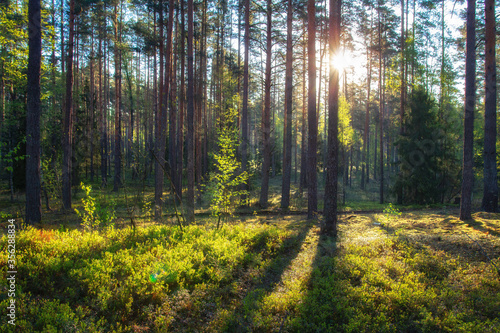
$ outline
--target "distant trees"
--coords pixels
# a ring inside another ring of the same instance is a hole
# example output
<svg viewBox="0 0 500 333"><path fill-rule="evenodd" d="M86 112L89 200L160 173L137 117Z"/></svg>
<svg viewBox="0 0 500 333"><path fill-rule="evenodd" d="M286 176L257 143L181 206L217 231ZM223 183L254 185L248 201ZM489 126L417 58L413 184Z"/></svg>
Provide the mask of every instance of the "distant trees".
<svg viewBox="0 0 500 333"><path fill-rule="evenodd" d="M407 204L411 203L424 204L439 203L446 193L442 193L443 189L441 186L446 176L446 169L455 162L448 160L454 158L445 152L442 144L447 138L443 137L443 124L439 121L437 111L438 104L422 86L413 89L409 97L409 105L408 112L404 119L403 125L406 130L396 143L398 147L401 160L400 171L397 176L395 186L396 192L405 193L403 203ZM443 190L449 193L452 188L448 187Z"/></svg>

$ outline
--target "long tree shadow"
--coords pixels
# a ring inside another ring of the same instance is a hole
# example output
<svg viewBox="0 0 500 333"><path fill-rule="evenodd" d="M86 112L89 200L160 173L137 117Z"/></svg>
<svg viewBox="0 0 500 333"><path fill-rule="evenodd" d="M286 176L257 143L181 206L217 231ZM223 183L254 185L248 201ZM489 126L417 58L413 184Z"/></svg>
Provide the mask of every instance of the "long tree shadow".
<svg viewBox="0 0 500 333"><path fill-rule="evenodd" d="M473 323L484 330L488 325L481 326L482 322L498 316L491 308L499 309L491 295L496 295L498 284L492 283L487 278L478 290L476 282L467 290L457 290L454 285L458 280L461 287L469 285L469 276L460 276L460 263L453 267L453 261L443 262L443 255L420 246L413 235L392 227L385 228L383 224L378 225L377 216L355 217L359 224L343 220L349 226L341 228L339 241L329 238L320 238L312 265L314 269L308 282L308 287L295 311L289 315L280 332L393 332L456 331ZM454 322L447 322L443 319L456 315L458 319L464 313L473 314L469 317L464 316ZM443 238L434 244L456 245L450 240ZM375 229L385 230L383 234ZM387 238L385 232L393 236ZM494 277L493 273L488 273L490 277ZM477 299L484 299L483 304ZM429 237L437 238L435 234ZM453 270L454 274L448 276Z"/></svg>
<svg viewBox="0 0 500 333"><path fill-rule="evenodd" d="M287 238L276 252L259 279L253 283L241 300L222 326L225 332L253 332L259 330L255 328L254 315L258 311L259 305L266 295L276 288L280 282L284 273L290 266L301 251L302 246L310 230L314 224L310 222L301 222L301 225L288 225L287 229L295 229L296 233L291 237Z"/></svg>
<svg viewBox="0 0 500 333"><path fill-rule="evenodd" d="M473 219L464 221L462 222L464 223L470 227L474 229L483 233L488 233L494 236L498 237L500 236L500 232L496 229L494 227L493 223L489 222L487 222L474 218ZM500 228L500 223L495 227ZM496 221L498 222L498 220L494 220Z"/></svg>
<svg viewBox="0 0 500 333"><path fill-rule="evenodd" d="M420 225L425 224L425 222L420 222L416 224L417 228L409 225L404 228L395 228L389 224L379 223L373 215L369 215L374 225L378 224L380 228L388 233L388 235L397 236L401 240L409 242L415 246L427 246L436 251L443 251L449 255L475 261L489 261L488 257L485 253L492 257L498 257L500 254L500 245L495 238L487 237L488 234L496 237L500 236L499 232L494 229L494 223L487 223L478 219L475 219L459 222L481 233L473 235L464 231L446 232L450 230L454 230L451 222L456 221L456 217L448 217L439 222L439 227L445 231L430 233L425 229L419 229Z"/></svg>
<svg viewBox="0 0 500 333"><path fill-rule="evenodd" d="M290 314L280 329L280 332L335 332L342 331L342 327L349 321L349 310L346 285L341 283L336 283L338 276L333 273L339 270L339 254L342 250L340 244L341 235L337 239L325 236L320 236L317 245L314 257L311 263L312 269L312 273L307 283L308 288L304 293L300 302L294 312Z"/></svg>

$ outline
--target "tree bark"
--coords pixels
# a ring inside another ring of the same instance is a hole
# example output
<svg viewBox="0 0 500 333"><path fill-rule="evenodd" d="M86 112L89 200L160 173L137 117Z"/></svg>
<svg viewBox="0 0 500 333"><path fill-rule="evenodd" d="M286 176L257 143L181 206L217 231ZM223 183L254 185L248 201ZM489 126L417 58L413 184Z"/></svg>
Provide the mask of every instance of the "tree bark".
<svg viewBox="0 0 500 333"><path fill-rule="evenodd" d="M244 61L243 84L243 100L241 118L241 127L242 139L241 143L242 165L241 167L243 172L247 171L248 157L248 144L249 140L248 129L248 110L249 88L249 59L250 37L250 0L245 0L244 7L245 5L245 11L244 46ZM244 183L243 186L243 190L248 190L248 184ZM247 198L244 194L241 199L245 203Z"/></svg>
<svg viewBox="0 0 500 333"><path fill-rule="evenodd" d="M121 39L118 19L118 4L116 3L114 7L114 15L113 19L114 29L114 43L115 89L115 133L114 152L115 174L113 191L117 193L122 183L121 174L122 174L121 169L122 158L121 149L121 52L119 44Z"/></svg>
<svg viewBox="0 0 500 333"><path fill-rule="evenodd" d="M94 120L94 101L95 87L94 80L95 82L94 71L94 60L95 56L94 51L94 30L92 26L91 33L91 55L89 60L90 74L90 94L89 98L90 112L90 121L89 136L90 142L89 146L90 154L90 178L92 183L94 180L94 142L93 138L94 134L93 130Z"/></svg>
<svg viewBox="0 0 500 333"><path fill-rule="evenodd" d="M70 0L69 24L68 53L66 58L67 62L66 81L66 93L65 108L63 126L63 154L62 177L62 194L63 208L67 210L71 209L71 200L72 196L71 189L71 163L72 153L73 119L73 58L74 36L75 2L74 0Z"/></svg>
<svg viewBox="0 0 500 333"><path fill-rule="evenodd" d="M40 0L29 0L28 9L28 18L29 36L28 44L29 50L27 80L27 103L26 126L26 216L25 222L32 225L41 221L41 194L40 159L40 120L41 112L40 89L41 52L41 4Z"/></svg>
<svg viewBox="0 0 500 333"><path fill-rule="evenodd" d="M379 131L380 139L380 178L379 199L379 203L382 204L384 203L384 171L383 167L384 163L383 154L383 127L384 109L383 86L383 79L384 75L383 70L383 61L382 38L382 24L380 12L380 7L379 6L378 17L378 28L379 50L379 119L380 133Z"/></svg>
<svg viewBox="0 0 500 333"><path fill-rule="evenodd" d="M304 41L303 46L303 53L302 84L302 109L301 132L301 165L300 172L299 189L299 193L302 194L303 193L303 189L307 187L307 149L306 145L307 139L306 114L306 106L307 102L306 91L306 44Z"/></svg>
<svg viewBox="0 0 500 333"><path fill-rule="evenodd" d="M485 32L486 30L485 41L485 123L484 146L484 168L483 172L484 188L482 203L482 210L489 212L496 212L498 209L498 182L496 166L496 123L496 74L495 45L495 0L485 0Z"/></svg>
<svg viewBox="0 0 500 333"><path fill-rule="evenodd" d="M287 19L287 40L285 86L285 107L284 120L283 169L282 191L281 208L288 208L290 204L290 191L291 173L292 135L292 120L293 74L292 70L293 54L292 37L293 9L292 0L288 0Z"/></svg>
<svg viewBox="0 0 500 333"><path fill-rule="evenodd" d="M163 0L160 0L159 13L159 33L160 37L159 46L159 61L158 104L156 117L155 136L155 152L156 156L155 161L155 218L158 222L161 218L162 212L162 201L163 191L164 173L163 166L164 168L165 142L165 138L166 112L164 104L164 69L163 65L164 53L164 46L163 41L164 35L163 30L164 26L163 17Z"/></svg>
<svg viewBox="0 0 500 333"><path fill-rule="evenodd" d="M370 103L371 81L371 53L368 45L367 50L367 95L366 108L364 130L363 154L364 163L362 163L361 188L361 189L365 189L365 183L369 183L369 146L368 142L369 138L369 119ZM365 177L365 167L366 169L366 180Z"/></svg>
<svg viewBox="0 0 500 333"><path fill-rule="evenodd" d="M404 17L405 9L404 11L405 0L401 0L401 34L400 38L401 38L400 42L401 52L401 76L400 99L400 135L404 135L404 120L405 106L406 84L405 79L406 75L405 70L405 45L406 41L405 40L404 21ZM397 199L396 199L398 204L403 204L403 191L402 187L398 188L396 193Z"/></svg>
<svg viewBox="0 0 500 333"><path fill-rule="evenodd" d="M467 0L466 49L466 63L465 86L464 128L464 137L462 182L461 191L460 220L467 220L471 219L472 203L473 177L473 138L474 120L475 98L475 83L476 63L475 44L476 40L475 23L475 0Z"/></svg>
<svg viewBox="0 0 500 333"><path fill-rule="evenodd" d="M107 184L107 172L106 168L107 162L107 153L106 148L107 140L106 121L105 96L105 91L103 85L103 78L102 80L103 72L103 61L105 55L102 48L103 34L103 28L102 24L103 22L100 18L99 23L99 44L98 48L99 60L99 98L100 120L100 143L101 165L101 183L104 188ZM101 6L101 12L103 17L104 15L103 11ZM104 4L99 5L104 7Z"/></svg>
<svg viewBox="0 0 500 333"><path fill-rule="evenodd" d="M267 0L267 32L266 55L265 84L265 88L264 107L262 115L262 129L263 151L262 177L260 199L260 206L263 208L267 208L268 204L269 177L271 162L271 144L270 139L271 125L270 121L271 93L271 79L272 33L272 0Z"/></svg>
<svg viewBox="0 0 500 333"><path fill-rule="evenodd" d="M178 171L176 186L178 197L182 199L182 182L183 168L184 146L184 121L185 99L185 30L185 22L184 1L180 1L181 23L180 27L181 31L180 36L180 80L179 103L179 118L178 141L177 143L178 151L177 161L178 165L177 169Z"/></svg>
<svg viewBox="0 0 500 333"><path fill-rule="evenodd" d="M338 167L338 119L339 97L339 72L332 63L330 64L328 106L328 149L327 156L324 213L325 223L324 222L322 233L335 237L337 236L337 189ZM340 43L341 11L341 0L330 0L329 37L329 47L330 57L332 57L338 52Z"/></svg>
<svg viewBox="0 0 500 333"><path fill-rule="evenodd" d="M193 0L188 0L188 43L187 48L188 70L187 104L187 142L188 148L187 156L188 154L187 163L187 173L188 183L186 209L186 219L188 223L194 222L195 218L194 214L195 180L195 160L194 151L195 147L194 136L194 76L193 66L194 64L193 49L193 19L194 13L193 4Z"/></svg>
<svg viewBox="0 0 500 333"><path fill-rule="evenodd" d="M169 0L169 4L168 8L169 12L167 30L167 40L165 62L165 85L164 89L165 93L165 99L169 101L168 105L169 111L169 153L170 179L172 182L177 178L176 173L177 173L176 169L177 165L176 160L176 147L175 143L176 129L176 113L174 100L175 98L175 92L170 88L172 81L172 74L175 69L172 65L173 39L172 37L173 33L174 9L174 0ZM165 107L167 107L167 103L165 103Z"/></svg>
<svg viewBox="0 0 500 333"><path fill-rule="evenodd" d="M318 129L316 109L316 61L315 52L316 32L315 25L316 15L315 0L308 0L307 10L308 8L308 76L309 80L308 93L308 153L307 157L308 161L307 179L308 187L308 219L312 219L316 218L317 210L317 175L316 171L317 163L317 135Z"/></svg>

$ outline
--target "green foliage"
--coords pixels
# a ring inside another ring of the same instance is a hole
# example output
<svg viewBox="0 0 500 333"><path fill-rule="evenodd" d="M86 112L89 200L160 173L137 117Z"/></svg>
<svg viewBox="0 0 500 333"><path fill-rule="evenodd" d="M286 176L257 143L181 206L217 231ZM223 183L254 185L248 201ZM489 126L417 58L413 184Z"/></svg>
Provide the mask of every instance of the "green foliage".
<svg viewBox="0 0 500 333"><path fill-rule="evenodd" d="M53 168L52 161L48 159L43 159L42 157L41 164L41 170L42 180L43 186L48 195L52 199L59 198L60 194L62 190L61 182L58 174L58 170L55 168Z"/></svg>
<svg viewBox="0 0 500 333"><path fill-rule="evenodd" d="M385 209L384 207L384 211L383 211L387 221L389 222L400 217L402 214L400 210L391 203L389 203Z"/></svg>
<svg viewBox="0 0 500 333"><path fill-rule="evenodd" d="M218 227L222 217L231 216L235 209L234 201L243 194L247 194L247 190L242 190L242 185L247 183L248 179L248 172L240 172L241 166L241 162L237 159L236 155L239 144L239 132L236 121L237 117L237 106L239 102L237 95L234 95L224 109L219 119L218 134L218 152L214 154L215 164L215 170L211 175L211 183L209 187L209 191L212 195L211 206L212 214L218 218Z"/></svg>
<svg viewBox="0 0 500 333"><path fill-rule="evenodd" d="M259 272L267 257L275 253L282 244L287 232L271 226L248 224L239 224L223 230L209 230L199 226L188 226L182 233L178 227L156 226L134 229L130 228L120 229L111 228L95 232L84 232L77 230L65 232L40 230L30 227L17 233L16 258L18 262L18 273L16 302L18 311L16 315L18 327L22 332L112 332L133 332L135 324L149 328L152 332L176 331L192 331L200 327L200 322L206 319L217 304L223 304L228 295L228 290L232 290L235 276L245 269ZM4 235L0 240L0 267L6 272L8 238ZM3 309L8 299L1 298L0 302ZM6 320L0 330L8 332ZM7 283L4 278L0 285L3 289Z"/></svg>
<svg viewBox="0 0 500 333"><path fill-rule="evenodd" d="M354 130L352 126L351 107L344 95L339 97L339 112L338 116L339 124L339 139L340 143L344 148L346 150L350 148L353 144L354 140Z"/></svg>
<svg viewBox="0 0 500 333"><path fill-rule="evenodd" d="M111 226L116 217L115 210L116 203L112 200L108 203L101 198L98 200L91 195L92 187L91 185L85 185L82 181L81 186L85 196L82 199L83 210L81 211L75 208L75 211L82 221L82 225L88 230L93 230L107 226Z"/></svg>
<svg viewBox="0 0 500 333"><path fill-rule="evenodd" d="M282 220L279 226L247 221L216 230L211 226L186 226L183 233L177 226L151 226L144 228L109 228L94 232L43 230L28 227L17 232L16 253L18 276L23 278L16 280L17 332L133 332L139 330L158 332L192 332L202 327L207 332L249 331L324 332L497 332L500 327L498 312L500 305L500 279L489 263L470 261L436 249L419 241L404 230L392 236L370 223L377 215L351 217L348 224L341 224L341 239L319 238L319 228L296 219L296 223ZM3 275L7 272L8 236L0 237L0 265ZM0 296L0 306L4 309L9 299ZM0 326L0 331L10 332L5 320ZM0 287L4 291L8 283L3 278ZM404 217L397 220L399 225L409 222ZM440 243L447 242L444 236Z"/></svg>
<svg viewBox="0 0 500 333"><path fill-rule="evenodd" d="M23 137L17 144L16 146L8 151L4 154L1 153L1 152L7 145L6 143L0 142L0 162L7 165L4 169L8 172L14 172L13 163L16 162L25 160L26 156L27 155L22 155L20 154L22 150L23 146L26 142L26 137Z"/></svg>
<svg viewBox="0 0 500 333"><path fill-rule="evenodd" d="M27 67L28 53L27 41L28 39L26 25L27 27L27 6L13 4L6 6L2 4L0 7L0 62L2 70L1 75L5 75L9 83L17 85L25 84L26 76L25 68Z"/></svg>
<svg viewBox="0 0 500 333"><path fill-rule="evenodd" d="M414 89L409 101L410 109L404 120L405 131L395 143L398 147L400 169L393 190L403 192L403 203L429 204L442 202L446 199L451 199L453 188L449 178L453 178L450 170L458 170L457 161L451 145L455 145L457 141L452 141L445 130L447 125L440 120L437 115L437 105L427 91L420 87Z"/></svg>

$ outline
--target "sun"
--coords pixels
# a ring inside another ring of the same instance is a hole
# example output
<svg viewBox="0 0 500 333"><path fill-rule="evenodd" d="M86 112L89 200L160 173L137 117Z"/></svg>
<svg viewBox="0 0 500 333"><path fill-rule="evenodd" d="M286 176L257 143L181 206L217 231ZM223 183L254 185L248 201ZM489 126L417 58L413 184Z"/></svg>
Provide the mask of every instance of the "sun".
<svg viewBox="0 0 500 333"><path fill-rule="evenodd" d="M340 51L330 57L330 65L332 66L339 71L340 74L345 73L343 72L355 66L354 56L348 51L344 50L338 50Z"/></svg>

